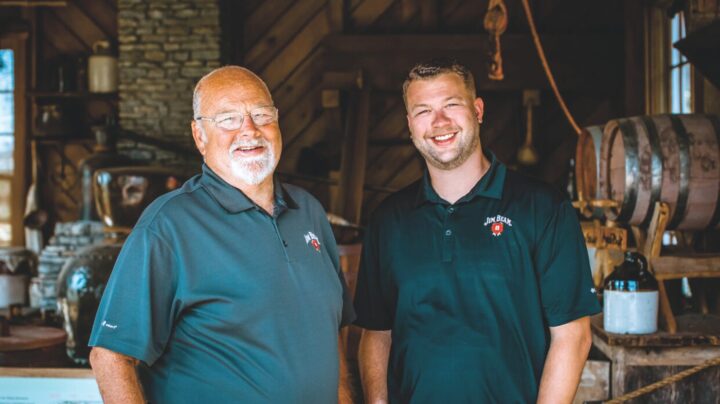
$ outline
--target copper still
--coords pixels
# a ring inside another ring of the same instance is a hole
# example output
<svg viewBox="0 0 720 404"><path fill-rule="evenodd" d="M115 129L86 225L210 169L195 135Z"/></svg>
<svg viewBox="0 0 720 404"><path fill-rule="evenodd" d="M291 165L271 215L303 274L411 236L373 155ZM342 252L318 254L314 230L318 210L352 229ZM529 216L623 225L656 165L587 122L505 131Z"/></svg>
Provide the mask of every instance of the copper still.
<svg viewBox="0 0 720 404"><path fill-rule="evenodd" d="M78 249L63 267L58 277L57 288L58 309L62 313L64 328L67 334L66 350L68 355L75 363L84 365L88 363L89 348L88 343L97 310L104 290L122 246L125 236L135 224L144 209L159 196L180 186L182 178L173 170L154 167L117 167L97 169L94 175L94 196L98 215L107 227L106 232L113 234L115 238L108 238L102 243Z"/></svg>
<svg viewBox="0 0 720 404"><path fill-rule="evenodd" d="M103 126L97 126L92 128L95 136L96 143L93 149L93 154L84 159L80 164L82 195L80 218L82 220L99 220L95 207L93 184L93 175L98 169L111 167L124 166L130 165L131 161L129 157L116 153L115 146L115 142L107 128Z"/></svg>
<svg viewBox="0 0 720 404"><path fill-rule="evenodd" d="M61 271L57 284L57 297L59 309L63 316L64 328L67 334L66 350L69 357L78 364L86 365L88 361L89 351L88 343L95 316L101 297L121 248L123 244L117 243L115 244L89 246L76 251L75 255L69 259Z"/></svg>
<svg viewBox="0 0 720 404"><path fill-rule="evenodd" d="M116 167L96 171L94 178L94 189L96 208L99 216L105 225L112 228L129 229L136 223L144 209L157 197L179 187L182 183L181 178L175 170L157 167Z"/></svg>

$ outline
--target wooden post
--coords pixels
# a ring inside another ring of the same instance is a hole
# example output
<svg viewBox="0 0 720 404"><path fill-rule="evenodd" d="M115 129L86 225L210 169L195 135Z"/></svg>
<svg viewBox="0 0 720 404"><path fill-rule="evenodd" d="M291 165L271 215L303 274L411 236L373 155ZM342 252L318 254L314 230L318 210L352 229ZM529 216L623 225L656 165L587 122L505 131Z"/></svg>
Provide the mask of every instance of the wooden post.
<svg viewBox="0 0 720 404"><path fill-rule="evenodd" d="M330 31L334 33L340 33L344 32L346 16L347 7L346 0L329 0L327 5L327 9Z"/></svg>
<svg viewBox="0 0 720 404"><path fill-rule="evenodd" d="M359 223L360 219L363 197L363 187L365 178L367 151L368 125L370 101L370 91L366 88L350 92L346 113L345 139L343 145L338 198L333 210L352 223Z"/></svg>
<svg viewBox="0 0 720 404"><path fill-rule="evenodd" d="M643 26L642 22L644 18L644 5L640 2L625 2L623 8L624 8L625 42L625 112L626 116L641 115L646 111L645 106L645 83L643 75L644 57L644 40Z"/></svg>
<svg viewBox="0 0 720 404"><path fill-rule="evenodd" d="M669 207L666 203L660 202L656 202L653 214L646 236L643 252L650 264L652 259L660 256L662 244L662 239L669 217ZM660 317L667 331L674 334L677 330L677 323L674 317L663 279L658 279L659 311Z"/></svg>

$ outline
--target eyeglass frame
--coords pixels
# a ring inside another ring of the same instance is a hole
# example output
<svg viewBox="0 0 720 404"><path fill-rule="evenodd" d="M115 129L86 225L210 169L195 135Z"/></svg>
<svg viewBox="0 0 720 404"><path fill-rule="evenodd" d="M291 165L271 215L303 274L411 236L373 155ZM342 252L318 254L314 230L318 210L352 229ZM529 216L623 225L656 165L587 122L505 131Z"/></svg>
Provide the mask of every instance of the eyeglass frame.
<svg viewBox="0 0 720 404"><path fill-rule="evenodd" d="M196 121L211 121L218 128L224 131L232 131L240 129L245 121L245 117L249 116L254 125L260 127L265 126L278 121L279 115L279 109L273 105L267 105L254 108L245 112L234 111L228 112L224 112L217 114L213 117L199 116L192 118ZM257 124L253 118L252 111L268 108L273 111L273 118L269 122L262 124ZM241 119L238 127L233 129L227 129L218 125L218 116L225 116L230 117L239 115Z"/></svg>

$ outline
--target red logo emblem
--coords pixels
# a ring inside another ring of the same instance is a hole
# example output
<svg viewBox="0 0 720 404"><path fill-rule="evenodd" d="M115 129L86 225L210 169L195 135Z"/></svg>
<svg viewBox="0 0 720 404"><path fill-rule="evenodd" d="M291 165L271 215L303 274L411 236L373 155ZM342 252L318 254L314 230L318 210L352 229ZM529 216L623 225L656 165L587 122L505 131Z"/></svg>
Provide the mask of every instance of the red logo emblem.
<svg viewBox="0 0 720 404"><path fill-rule="evenodd" d="M309 232L303 236L307 244L311 246L318 252L320 252L321 245L319 241L319 239L313 232Z"/></svg>
<svg viewBox="0 0 720 404"><path fill-rule="evenodd" d="M498 236L502 234L504 227L503 223L501 222L496 222L491 225L491 231L493 236Z"/></svg>
<svg viewBox="0 0 720 404"><path fill-rule="evenodd" d="M513 227L512 220L504 216L498 214L498 215L487 217L484 226L490 225L491 234L496 237L502 234L506 224L509 228Z"/></svg>

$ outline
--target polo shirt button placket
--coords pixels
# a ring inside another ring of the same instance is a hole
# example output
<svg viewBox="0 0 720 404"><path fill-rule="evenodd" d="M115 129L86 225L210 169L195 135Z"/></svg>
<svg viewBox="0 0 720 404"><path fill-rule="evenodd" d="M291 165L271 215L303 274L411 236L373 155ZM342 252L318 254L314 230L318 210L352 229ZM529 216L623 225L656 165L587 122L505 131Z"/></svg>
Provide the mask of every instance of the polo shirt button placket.
<svg viewBox="0 0 720 404"><path fill-rule="evenodd" d="M442 262L452 262L453 248L453 233L451 229L445 229L442 245Z"/></svg>
<svg viewBox="0 0 720 404"><path fill-rule="evenodd" d="M272 217L270 217L275 233L283 247L283 251L287 262L289 263L290 259L287 248L288 248L288 244L287 242L283 237L280 231L276 218Z"/></svg>

